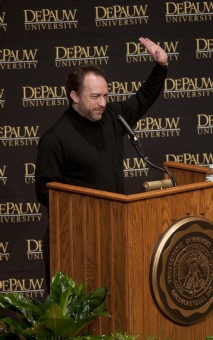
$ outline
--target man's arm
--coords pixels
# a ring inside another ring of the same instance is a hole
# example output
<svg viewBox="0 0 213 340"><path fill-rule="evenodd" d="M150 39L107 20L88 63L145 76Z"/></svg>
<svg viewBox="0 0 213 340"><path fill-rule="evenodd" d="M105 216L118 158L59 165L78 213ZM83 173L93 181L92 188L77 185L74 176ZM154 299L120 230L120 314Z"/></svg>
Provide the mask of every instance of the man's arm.
<svg viewBox="0 0 213 340"><path fill-rule="evenodd" d="M139 40L151 55L156 64L153 69L151 73L136 93L136 96L132 95L130 98L125 101L117 103L113 103L114 105L114 112L123 116L132 128L136 123L147 111L154 103L162 91L167 73L167 65L168 57L166 52L159 46L150 40L146 38L139 38ZM125 129L119 127L124 131L121 133L126 133Z"/></svg>
<svg viewBox="0 0 213 340"><path fill-rule="evenodd" d="M35 181L36 193L38 201L44 206L48 207L49 203L49 198L48 189L46 186L47 183L52 182L63 182L63 178L64 170L66 159L65 152L65 148L60 140L52 134L46 133L42 138L39 143L37 158L36 162Z"/></svg>

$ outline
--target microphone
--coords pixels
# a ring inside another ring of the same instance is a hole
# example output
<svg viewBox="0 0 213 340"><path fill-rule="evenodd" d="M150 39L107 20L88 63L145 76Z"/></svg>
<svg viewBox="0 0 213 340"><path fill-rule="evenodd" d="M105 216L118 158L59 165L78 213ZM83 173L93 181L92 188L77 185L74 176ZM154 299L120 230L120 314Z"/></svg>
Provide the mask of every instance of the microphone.
<svg viewBox="0 0 213 340"><path fill-rule="evenodd" d="M154 190L161 189L161 190L165 188L173 187L173 183L172 183L171 179L166 179L168 180L161 180L149 182L144 182L143 184L145 191L150 191Z"/></svg>
<svg viewBox="0 0 213 340"><path fill-rule="evenodd" d="M167 169L163 167L163 168L157 166L153 164L147 159L145 159L140 142L132 128L129 125L121 115L118 115L117 118L126 130L126 131L130 137L130 139L133 145L146 164L150 165L153 168L157 169L166 173L170 178L170 180L169 180L157 181L158 183L157 185L155 182L152 182L156 184L150 185L149 182L147 182L145 183L149 183L146 185L144 185L146 191L157 189L161 189L163 188L170 187L172 182L172 186L177 186L176 181L174 177ZM168 181L170 182L168 183L167 181ZM162 181L163 183L163 184L161 183Z"/></svg>
<svg viewBox="0 0 213 340"><path fill-rule="evenodd" d="M123 126L126 130L127 133L130 137L130 139L136 141L134 142L138 141L138 139L134 131L125 120L121 115L118 115L117 118L119 121Z"/></svg>

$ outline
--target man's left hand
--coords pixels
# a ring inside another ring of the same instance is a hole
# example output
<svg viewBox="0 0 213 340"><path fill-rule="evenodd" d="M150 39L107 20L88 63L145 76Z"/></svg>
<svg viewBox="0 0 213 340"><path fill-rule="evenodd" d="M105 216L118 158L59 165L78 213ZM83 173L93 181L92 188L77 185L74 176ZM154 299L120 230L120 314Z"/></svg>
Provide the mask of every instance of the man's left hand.
<svg viewBox="0 0 213 340"><path fill-rule="evenodd" d="M155 62L160 65L167 65L168 60L168 56L166 52L158 45L153 42L147 38L142 38L143 37L139 38L139 40L141 43L147 50L148 51Z"/></svg>

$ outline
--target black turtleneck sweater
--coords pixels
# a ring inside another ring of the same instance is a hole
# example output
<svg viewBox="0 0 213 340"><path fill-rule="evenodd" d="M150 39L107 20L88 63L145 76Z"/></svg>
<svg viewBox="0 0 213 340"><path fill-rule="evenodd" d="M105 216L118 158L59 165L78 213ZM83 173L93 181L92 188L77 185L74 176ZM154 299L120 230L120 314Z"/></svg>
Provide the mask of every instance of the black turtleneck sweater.
<svg viewBox="0 0 213 340"><path fill-rule="evenodd" d="M38 201L42 204L48 207L48 190L46 186L47 182L57 182L101 190L119 193L123 193L124 188L123 181L123 136L126 132L123 127L117 119L117 115L122 115L131 126L134 126L136 123L156 100L162 89L167 72L166 67L155 66L151 74L141 88L130 98L123 102L109 103L107 104L101 120L94 122L88 120L80 115L71 107L62 115L58 121L45 132L39 143L36 167L36 190Z"/></svg>

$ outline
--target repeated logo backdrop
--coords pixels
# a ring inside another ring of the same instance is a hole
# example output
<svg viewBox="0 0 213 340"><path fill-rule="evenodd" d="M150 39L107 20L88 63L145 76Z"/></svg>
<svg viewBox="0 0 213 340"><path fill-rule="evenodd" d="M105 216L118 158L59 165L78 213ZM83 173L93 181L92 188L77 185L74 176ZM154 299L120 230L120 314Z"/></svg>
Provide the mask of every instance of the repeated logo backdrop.
<svg viewBox="0 0 213 340"><path fill-rule="evenodd" d="M42 237L47 224L46 210L37 202L34 185L35 164L39 139L43 133L69 106L66 97L65 84L68 73L77 65L92 63L102 66L107 74L110 102L122 101L132 96L150 73L154 64L146 49L138 43L139 36L148 37L165 49L169 57L169 65L168 74L163 91L153 106L137 124L135 130L141 142L145 156L154 164L162 166L164 161L175 161L190 164L207 165L213 163L213 33L212 29L213 17L213 1L204 1L110 0L96 0L30 1L2 0L2 10L0 18L2 43L0 53L1 87L0 93L1 123L0 131L1 141L1 161L0 172L1 194L1 220L0 259L1 269L0 288L1 292L18 291L25 295L43 299L46 293L42 255ZM143 192L143 182L148 180L163 179L163 173L147 167L134 149L126 136L123 168L126 194Z"/></svg>

